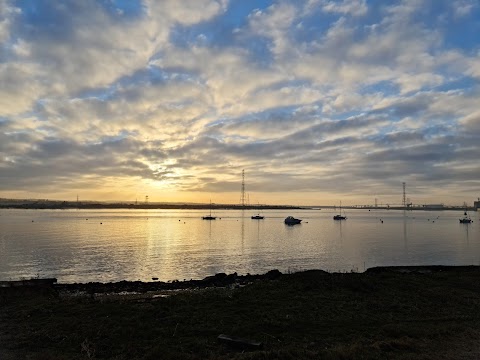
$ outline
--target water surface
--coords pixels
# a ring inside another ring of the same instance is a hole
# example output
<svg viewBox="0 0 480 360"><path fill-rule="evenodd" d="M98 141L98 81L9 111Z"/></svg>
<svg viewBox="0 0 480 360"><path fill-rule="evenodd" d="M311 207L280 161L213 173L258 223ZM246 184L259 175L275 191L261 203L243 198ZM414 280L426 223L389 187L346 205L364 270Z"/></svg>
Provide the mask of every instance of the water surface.
<svg viewBox="0 0 480 360"><path fill-rule="evenodd" d="M460 224L458 220L464 214L457 211L422 211L348 210L346 221L335 221L331 218L335 213L333 209L288 211L282 210L264 211L265 220L252 220L253 211L226 210L214 212L218 219L210 222L200 218L208 213L203 210L0 210L0 280L14 280L33 277L55 277L61 282L72 282L136 280L150 281L153 276L165 281L172 280L197 279L220 272L262 273L275 268L283 272L310 269L322 269L330 271L361 271L369 267L387 265L480 265L480 238L479 213L472 213L473 224ZM285 226L283 220L288 214L303 219L302 225Z"/></svg>

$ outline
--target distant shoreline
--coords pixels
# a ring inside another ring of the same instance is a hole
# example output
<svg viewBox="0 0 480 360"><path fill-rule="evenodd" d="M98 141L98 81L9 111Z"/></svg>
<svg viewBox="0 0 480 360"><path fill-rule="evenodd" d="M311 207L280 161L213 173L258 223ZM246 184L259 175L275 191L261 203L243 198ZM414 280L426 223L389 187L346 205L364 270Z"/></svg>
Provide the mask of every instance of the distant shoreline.
<svg viewBox="0 0 480 360"><path fill-rule="evenodd" d="M46 203L33 203L11 204L0 204L0 209L54 209L85 209L89 210L96 209L137 209L141 210L158 209L170 209L199 210L211 209L212 210L284 210L294 209L298 210L303 209L311 209L306 207L282 205L261 205L257 206L249 205L243 206L239 205L219 204L144 204L112 203L113 204L99 203L80 203L78 204L74 202L51 202Z"/></svg>
<svg viewBox="0 0 480 360"><path fill-rule="evenodd" d="M15 201L8 201L0 202L0 209L13 209L58 210L81 209L89 210L106 209L115 209L148 210L158 209L201 210L253 210L257 211L266 210L306 210L339 209L335 206L305 206L283 205L247 205L243 206L238 204L196 204L174 203L153 203L149 204L145 203L138 204L132 203L112 203L90 202L58 201L51 201L17 200ZM422 207L410 207L406 208L397 206L384 207L364 206L343 206L342 209L349 210L390 210L413 211L444 211L448 210L463 211L477 211L474 207L445 206L440 208L424 206Z"/></svg>

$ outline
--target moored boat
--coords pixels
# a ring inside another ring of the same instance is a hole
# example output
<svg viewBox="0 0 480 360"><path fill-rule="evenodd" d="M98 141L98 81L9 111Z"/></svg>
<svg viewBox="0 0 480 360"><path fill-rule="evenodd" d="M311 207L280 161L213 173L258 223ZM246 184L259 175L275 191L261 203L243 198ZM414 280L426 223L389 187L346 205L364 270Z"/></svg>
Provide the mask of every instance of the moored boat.
<svg viewBox="0 0 480 360"><path fill-rule="evenodd" d="M205 220L216 220L216 217L215 217L211 215L206 215L208 216L203 216L202 219Z"/></svg>
<svg viewBox="0 0 480 360"><path fill-rule="evenodd" d="M472 221L470 217L468 215L466 211L464 213L464 217L461 219L459 219L459 222L462 223L466 224L471 223L472 223Z"/></svg>
<svg viewBox="0 0 480 360"><path fill-rule="evenodd" d="M342 215L341 201L340 204L340 214L338 214L333 216L333 220L346 220L347 218L344 212L344 215Z"/></svg>
<svg viewBox="0 0 480 360"><path fill-rule="evenodd" d="M212 216L211 209L212 204L210 200L210 211L209 215L205 216L202 217L203 220L216 220L216 217L214 216Z"/></svg>
<svg viewBox="0 0 480 360"><path fill-rule="evenodd" d="M254 219L259 220L264 219L264 216L263 216L259 214L251 216L251 219Z"/></svg>
<svg viewBox="0 0 480 360"><path fill-rule="evenodd" d="M284 221L285 224L290 225L300 224L302 220L300 219L295 218L292 216L288 216Z"/></svg>

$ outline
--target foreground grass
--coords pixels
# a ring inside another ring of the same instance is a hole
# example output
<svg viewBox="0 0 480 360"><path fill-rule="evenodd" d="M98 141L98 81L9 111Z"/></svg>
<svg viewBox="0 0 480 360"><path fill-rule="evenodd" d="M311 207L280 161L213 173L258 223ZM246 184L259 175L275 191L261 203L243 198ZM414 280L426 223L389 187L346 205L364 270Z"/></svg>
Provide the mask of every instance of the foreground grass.
<svg viewBox="0 0 480 360"><path fill-rule="evenodd" d="M0 359L118 359L408 359L476 359L480 357L480 269L453 268L448 271L425 273L370 272L364 273L330 274L319 271L311 271L283 276L273 281L263 280L239 289L211 289L182 293L171 297L150 299L116 299L64 298L52 291L36 292L22 291L0 292ZM264 349L252 351L233 349L216 341L219 334L228 334L264 342Z"/></svg>

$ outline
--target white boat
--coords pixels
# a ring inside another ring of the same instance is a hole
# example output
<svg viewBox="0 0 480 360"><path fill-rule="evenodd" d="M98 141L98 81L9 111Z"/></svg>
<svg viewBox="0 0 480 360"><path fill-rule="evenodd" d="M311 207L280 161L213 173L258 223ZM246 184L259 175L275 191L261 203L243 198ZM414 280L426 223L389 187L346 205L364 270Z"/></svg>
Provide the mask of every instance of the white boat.
<svg viewBox="0 0 480 360"><path fill-rule="evenodd" d="M256 215L251 216L251 219L258 220L263 220L264 218L264 216L262 215L259 214L261 213L257 213ZM260 210L260 207L259 202L257 206Z"/></svg>

